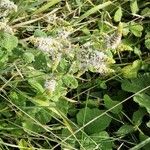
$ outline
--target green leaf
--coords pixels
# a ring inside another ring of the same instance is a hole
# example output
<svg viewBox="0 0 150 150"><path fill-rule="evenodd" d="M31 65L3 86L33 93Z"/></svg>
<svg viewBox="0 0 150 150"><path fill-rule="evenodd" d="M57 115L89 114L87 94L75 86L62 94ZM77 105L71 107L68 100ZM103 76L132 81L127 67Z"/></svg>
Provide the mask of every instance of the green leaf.
<svg viewBox="0 0 150 150"><path fill-rule="evenodd" d="M63 113L63 115L67 116L68 110L69 109L69 105L67 100L61 97L62 98L58 98L60 99L55 103L58 110L62 113Z"/></svg>
<svg viewBox="0 0 150 150"><path fill-rule="evenodd" d="M150 39L150 31L146 30L145 33L146 31L145 39Z"/></svg>
<svg viewBox="0 0 150 150"><path fill-rule="evenodd" d="M149 137L143 141L130 149L131 150L141 150L142 147L142 150L144 146L150 143L150 137ZM150 148L146 149L147 150Z"/></svg>
<svg viewBox="0 0 150 150"><path fill-rule="evenodd" d="M145 44L146 48L150 50L150 38L145 40Z"/></svg>
<svg viewBox="0 0 150 150"><path fill-rule="evenodd" d="M129 27L131 32L137 37L141 37L142 36L143 26L139 24L135 23L132 23Z"/></svg>
<svg viewBox="0 0 150 150"><path fill-rule="evenodd" d="M103 115L85 127L84 129L87 134L91 134L96 133L102 131L108 127L111 121L111 118L110 117L106 115ZM78 125L82 126L95 118L105 112L105 111L100 110L96 108L92 109L91 109L87 107L88 108L84 108L79 111L77 115L77 121Z"/></svg>
<svg viewBox="0 0 150 150"><path fill-rule="evenodd" d="M139 136L140 142L142 142L149 138L149 136L145 135L140 133ZM150 146L150 142L146 143L148 144L142 145L142 150L148 150ZM136 148L136 150L137 150L137 149Z"/></svg>
<svg viewBox="0 0 150 150"><path fill-rule="evenodd" d="M29 150L34 150L32 146L31 148L31 144L27 142L23 139L22 139L18 142L18 146L19 150L26 150L24 149Z"/></svg>
<svg viewBox="0 0 150 150"><path fill-rule="evenodd" d="M28 133L31 134L33 132L38 133L43 131L45 130L38 125L28 118L28 120L24 121L22 124L23 130Z"/></svg>
<svg viewBox="0 0 150 150"><path fill-rule="evenodd" d="M115 23L116 22L120 22L122 17L122 8L120 6L115 13L114 18Z"/></svg>
<svg viewBox="0 0 150 150"><path fill-rule="evenodd" d="M142 120L145 114L146 114L146 110L141 108L138 109L140 110L135 111L133 114L132 120L134 124L134 125L139 126L142 122Z"/></svg>
<svg viewBox="0 0 150 150"><path fill-rule="evenodd" d="M137 5L137 0L131 0L130 2L130 6L132 14L136 14L139 10L138 3Z"/></svg>
<svg viewBox="0 0 150 150"><path fill-rule="evenodd" d="M140 75L136 78L128 80L129 79L125 79L121 81L122 83L122 85L121 86L124 91L135 93L138 92L143 89L150 85L150 74L146 74L144 75ZM150 88L146 90L145 89L144 93L150 93Z"/></svg>
<svg viewBox="0 0 150 150"><path fill-rule="evenodd" d="M145 17L150 17L150 8L148 7L147 7L142 10L141 15Z"/></svg>
<svg viewBox="0 0 150 150"><path fill-rule="evenodd" d="M46 70L47 68L47 61L46 57L43 53L39 53L36 57L35 55L35 61L33 63L34 68L40 70Z"/></svg>
<svg viewBox="0 0 150 150"><path fill-rule="evenodd" d="M14 35L13 35L6 33L4 33L0 32L0 39L1 43L0 41L0 47L2 47L9 51L12 51L16 46L17 48L18 42L17 36L16 38Z"/></svg>
<svg viewBox="0 0 150 150"><path fill-rule="evenodd" d="M15 105L20 106L26 106L26 98L27 97L23 96L23 93L22 95L20 94L13 91L9 93L11 94L9 96L11 100Z"/></svg>
<svg viewBox="0 0 150 150"><path fill-rule="evenodd" d="M78 82L74 76L69 74L66 75L62 78L64 79L62 79L64 84L69 88L74 89L78 87Z"/></svg>
<svg viewBox="0 0 150 150"><path fill-rule="evenodd" d="M122 73L125 78L136 78L138 74L139 69L140 69L142 64L141 60L137 60L135 61L134 61L132 65L125 66L122 70Z"/></svg>
<svg viewBox="0 0 150 150"><path fill-rule="evenodd" d="M134 53L139 56L141 56L142 53L139 47L134 47Z"/></svg>
<svg viewBox="0 0 150 150"><path fill-rule="evenodd" d="M104 95L104 104L107 109L110 109L115 106L120 102L118 101L113 101L108 95ZM115 114L117 114L121 112L122 108L122 104L120 104L120 105L116 107L109 112L111 112Z"/></svg>
<svg viewBox="0 0 150 150"><path fill-rule="evenodd" d="M67 73L67 72L69 69L69 64L66 59L61 59L61 61L60 61L58 66L57 69L58 71L63 73Z"/></svg>
<svg viewBox="0 0 150 150"><path fill-rule="evenodd" d="M93 134L89 137L90 136L84 136L81 142L84 148L84 149L89 150L99 149L102 150L112 150L113 143L110 139L109 134L105 131L104 131L97 133ZM80 148L81 150L83 149L81 148Z"/></svg>
<svg viewBox="0 0 150 150"><path fill-rule="evenodd" d="M28 52L27 52L25 53L24 53L23 57L26 63L30 63L34 61L34 55L32 53Z"/></svg>
<svg viewBox="0 0 150 150"><path fill-rule="evenodd" d="M40 29L36 29L34 33L34 36L37 37L47 37L47 34L41 30Z"/></svg>
<svg viewBox="0 0 150 150"><path fill-rule="evenodd" d="M122 23L123 25L123 31L122 32L123 36L127 36L130 31L129 30L129 24L124 22Z"/></svg>
<svg viewBox="0 0 150 150"><path fill-rule="evenodd" d="M78 138L79 139L81 135L81 132L78 132L75 136L75 138L70 131L66 128L63 128L61 138L64 139L69 136L71 138L69 138L66 140L65 140L67 144L64 145L64 144L61 145L62 149L63 149L67 148L65 149L69 148L67 149L69 150L70 148L71 147L75 148L76 146L76 138Z"/></svg>
<svg viewBox="0 0 150 150"><path fill-rule="evenodd" d="M42 86L37 80L33 79L29 79L28 82L33 88L37 90L37 92L43 93L45 90Z"/></svg>
<svg viewBox="0 0 150 150"><path fill-rule="evenodd" d="M146 123L147 127L149 127L150 129L150 121Z"/></svg>
<svg viewBox="0 0 150 150"><path fill-rule="evenodd" d="M150 113L150 96L149 96L146 94L137 94L139 95L135 95L133 98L134 101L138 103L141 107L145 107L148 113Z"/></svg>
<svg viewBox="0 0 150 150"><path fill-rule="evenodd" d="M41 124L45 124L49 122L50 122L52 117L51 116L51 112L47 110L43 109L45 108L40 108L40 110L39 108L35 114L35 119L39 121ZM35 107L35 109L36 109L36 108Z"/></svg>
<svg viewBox="0 0 150 150"><path fill-rule="evenodd" d="M121 126L117 132L115 133L119 136L125 136L127 134L131 133L135 130L133 126L132 125L128 125L126 124L122 126Z"/></svg>

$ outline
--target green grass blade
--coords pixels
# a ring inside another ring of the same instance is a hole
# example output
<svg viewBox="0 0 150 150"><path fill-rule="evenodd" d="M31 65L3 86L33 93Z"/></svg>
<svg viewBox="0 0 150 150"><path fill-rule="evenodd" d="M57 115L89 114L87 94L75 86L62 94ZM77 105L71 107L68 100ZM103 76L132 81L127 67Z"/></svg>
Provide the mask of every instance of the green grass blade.
<svg viewBox="0 0 150 150"><path fill-rule="evenodd" d="M150 138L148 138L144 141L143 141L137 145L130 149L131 150L138 150L145 146L146 144L150 143Z"/></svg>
<svg viewBox="0 0 150 150"><path fill-rule="evenodd" d="M74 22L75 24L78 23L92 14L96 12L100 9L102 9L108 6L113 2L109 1L107 2L106 2L102 4L96 6L92 8L86 12L76 20Z"/></svg>
<svg viewBox="0 0 150 150"><path fill-rule="evenodd" d="M38 9L32 14L36 14L41 13L43 12L49 8L50 7L51 7L56 4L60 2L62 0L50 0L49 2Z"/></svg>

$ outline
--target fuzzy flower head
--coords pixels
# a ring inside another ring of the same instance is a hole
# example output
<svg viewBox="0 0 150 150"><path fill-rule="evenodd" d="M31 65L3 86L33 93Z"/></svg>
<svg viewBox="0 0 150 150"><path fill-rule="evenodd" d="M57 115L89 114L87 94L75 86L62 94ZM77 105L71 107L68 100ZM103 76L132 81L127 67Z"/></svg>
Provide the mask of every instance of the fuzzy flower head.
<svg viewBox="0 0 150 150"><path fill-rule="evenodd" d="M9 26L4 22L0 22L0 31L3 31L7 33L12 34L14 33L12 28Z"/></svg>
<svg viewBox="0 0 150 150"><path fill-rule="evenodd" d="M17 9L17 5L14 4L14 2L7 0L0 0L0 17L5 17L13 11L15 11L16 13Z"/></svg>
<svg viewBox="0 0 150 150"><path fill-rule="evenodd" d="M56 15L56 13L52 14L51 14L47 16L46 15L45 21L49 23L54 23L58 18Z"/></svg>
<svg viewBox="0 0 150 150"><path fill-rule="evenodd" d="M70 34L71 34L73 30L72 27L66 26L68 27L63 27L59 28L57 32L58 36L59 37L63 39L64 39L68 38Z"/></svg>
<svg viewBox="0 0 150 150"><path fill-rule="evenodd" d="M33 37L31 40L31 41L34 45L36 47L42 51L45 52L50 53L48 54L52 55L56 52L61 50L62 46L57 40L51 37Z"/></svg>
<svg viewBox="0 0 150 150"><path fill-rule="evenodd" d="M45 89L49 91L50 92L54 92L56 88L57 84L56 80L52 79L51 80L47 80L44 85Z"/></svg>
<svg viewBox="0 0 150 150"><path fill-rule="evenodd" d="M109 49L115 49L119 46L121 42L122 34L123 27L122 23L119 23L118 27L116 31L116 32L109 36L107 34L106 39L106 48Z"/></svg>
<svg viewBox="0 0 150 150"><path fill-rule="evenodd" d="M77 58L77 59L79 62L81 70L89 71L87 70L89 70L93 72L97 72L103 74L109 73L111 69L109 69L109 65L110 63L114 63L113 59L110 58L102 52L95 50L95 51L91 49L83 49L78 53Z"/></svg>
<svg viewBox="0 0 150 150"><path fill-rule="evenodd" d="M60 37L55 37L57 38L51 37L34 37L30 38L30 40L35 47L36 47L43 52L45 52L49 54L53 61L57 60L56 61L60 60L62 55L64 55L71 56L72 46L71 42L68 39L64 38L64 39Z"/></svg>

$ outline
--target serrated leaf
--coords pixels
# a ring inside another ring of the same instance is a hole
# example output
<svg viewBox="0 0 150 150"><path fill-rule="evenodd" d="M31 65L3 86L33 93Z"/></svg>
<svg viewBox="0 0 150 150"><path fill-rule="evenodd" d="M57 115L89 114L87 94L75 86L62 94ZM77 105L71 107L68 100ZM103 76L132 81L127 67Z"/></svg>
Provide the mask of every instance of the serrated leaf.
<svg viewBox="0 0 150 150"><path fill-rule="evenodd" d="M58 66L57 69L59 72L66 73L67 72L69 68L69 64L66 59L61 59L61 61L60 61Z"/></svg>
<svg viewBox="0 0 150 150"><path fill-rule="evenodd" d="M26 97L16 92L12 91L12 93L11 91L9 96L11 100L15 105L20 106L26 106Z"/></svg>
<svg viewBox="0 0 150 150"><path fill-rule="evenodd" d="M115 13L114 18L115 23L116 22L120 22L122 17L122 8L120 6Z"/></svg>
<svg viewBox="0 0 150 150"><path fill-rule="evenodd" d="M28 52L26 52L26 54L25 52L23 56L26 63L30 63L34 61L34 55L32 53Z"/></svg>
<svg viewBox="0 0 150 150"><path fill-rule="evenodd" d="M122 84L121 86L124 91L135 93L138 92L143 89L150 85L150 74L146 74L144 75L140 75L136 78L128 80L129 79L126 79L122 80ZM146 90L145 89L144 93L150 93L150 88Z"/></svg>
<svg viewBox="0 0 150 150"><path fill-rule="evenodd" d="M106 115L103 115L85 127L84 129L87 134L91 134L96 133L102 131L108 127L111 121L111 118L110 117ZM92 109L91 109L87 107L88 108L84 108L79 111L77 115L77 121L78 125L82 126L92 120L96 117L102 114L103 113L105 112L96 108Z"/></svg>
<svg viewBox="0 0 150 150"><path fill-rule="evenodd" d="M130 6L132 14L136 14L139 10L139 9L138 5L137 0L131 0L130 2Z"/></svg>
<svg viewBox="0 0 150 150"><path fill-rule="evenodd" d="M141 56L142 52L141 52L140 48L136 47L134 47L134 53L139 56Z"/></svg>
<svg viewBox="0 0 150 150"><path fill-rule="evenodd" d="M121 126L117 132L115 133L119 136L125 136L127 134L131 133L135 130L133 126L132 125L128 125L126 124L122 126Z"/></svg>
<svg viewBox="0 0 150 150"><path fill-rule="evenodd" d="M150 17L150 8L148 7L147 7L142 10L141 15L145 17Z"/></svg>
<svg viewBox="0 0 150 150"><path fill-rule="evenodd" d="M122 70L122 73L125 78L136 78L138 74L139 69L140 69L142 64L141 60L137 60L135 61L134 61L132 65L125 66Z"/></svg>
<svg viewBox="0 0 150 150"><path fill-rule="evenodd" d="M142 36L143 26L139 24L135 23L132 23L129 28L130 28L130 31L137 37L141 37Z"/></svg>
<svg viewBox="0 0 150 150"><path fill-rule="evenodd" d="M123 23L123 28L122 32L123 36L127 36L130 31L129 32L129 28L128 25L129 27L128 23L123 22L122 25Z"/></svg>
<svg viewBox="0 0 150 150"><path fill-rule="evenodd" d="M138 103L141 107L145 107L148 113L150 113L150 96L149 96L146 94L142 93L142 94L135 95L133 98L134 101Z"/></svg>
<svg viewBox="0 0 150 150"><path fill-rule="evenodd" d="M150 38L145 40L145 44L146 48L150 50Z"/></svg>
<svg viewBox="0 0 150 150"><path fill-rule="evenodd" d="M109 134L105 131L104 131L97 133L93 134L89 137L90 136L84 136L81 142L84 148L84 149L89 150L99 149L102 150L112 150L113 143L110 139ZM83 149L81 148L80 148L81 150ZM92 139L94 140L91 140Z"/></svg>
<svg viewBox="0 0 150 150"><path fill-rule="evenodd" d="M63 98L59 98L59 100L55 103L58 110L62 112L60 113L64 113L62 114L67 116L68 111L69 107L68 101L67 100Z"/></svg>
<svg viewBox="0 0 150 150"><path fill-rule="evenodd" d="M45 90L39 82L34 79L29 79L28 82L33 88L37 90L37 92L43 93Z"/></svg>
<svg viewBox="0 0 150 150"><path fill-rule="evenodd" d="M78 87L78 82L74 76L69 74L66 75L62 78L64 79L62 79L64 84L69 88L74 89Z"/></svg>
<svg viewBox="0 0 150 150"><path fill-rule="evenodd" d="M35 119L39 121L40 123L45 124L51 121L51 117L52 119L50 111L48 111L44 109L40 109L36 112L35 117Z"/></svg>
<svg viewBox="0 0 150 150"><path fill-rule="evenodd" d="M104 104L107 109L110 109L119 103L119 101L113 101L108 95L104 95ZM121 112L122 108L122 104L120 104L120 105L109 111L115 114L117 114Z"/></svg>
<svg viewBox="0 0 150 150"><path fill-rule="evenodd" d="M0 41L0 47L2 47L9 51L12 51L16 46L17 48L18 42L18 40L16 36L6 33L0 33L0 39L1 43Z"/></svg>
<svg viewBox="0 0 150 150"><path fill-rule="evenodd" d="M34 68L38 70L46 70L47 68L47 63L46 56L42 53L41 53L36 56L35 57L35 61L33 63Z"/></svg>

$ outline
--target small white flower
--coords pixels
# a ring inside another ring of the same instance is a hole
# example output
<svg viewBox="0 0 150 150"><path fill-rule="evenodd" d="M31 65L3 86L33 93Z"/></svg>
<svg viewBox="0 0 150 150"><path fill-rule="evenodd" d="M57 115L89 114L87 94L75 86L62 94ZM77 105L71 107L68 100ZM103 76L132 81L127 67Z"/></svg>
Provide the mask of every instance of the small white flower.
<svg viewBox="0 0 150 150"><path fill-rule="evenodd" d="M0 22L0 31L3 31L7 33L13 34L13 29L9 26L5 23L7 22Z"/></svg>
<svg viewBox="0 0 150 150"><path fill-rule="evenodd" d="M116 49L119 45L121 43L122 33L123 28L123 24L120 22L118 26L116 31L115 32L115 33L110 36L107 35L106 38L106 48L109 49Z"/></svg>
<svg viewBox="0 0 150 150"><path fill-rule="evenodd" d="M56 80L52 79L51 80L47 80L44 85L44 86L48 91L53 92L55 91L57 83Z"/></svg>
<svg viewBox="0 0 150 150"><path fill-rule="evenodd" d="M91 63L94 65L98 64L96 63L106 62L108 58L109 57L102 52L98 51L93 51L92 53L92 57L90 59Z"/></svg>
<svg viewBox="0 0 150 150"><path fill-rule="evenodd" d="M10 13L13 11L15 11L16 13L17 9L17 5L14 4L14 2L7 0L1 0L0 3L0 17L5 17Z"/></svg>
<svg viewBox="0 0 150 150"><path fill-rule="evenodd" d="M33 38L32 41L34 45L35 46L39 49L44 52L48 52L49 54L53 56L55 52L60 51L62 47L63 46L59 43L58 42L58 41L51 37L36 37L38 38Z"/></svg>
<svg viewBox="0 0 150 150"><path fill-rule="evenodd" d="M106 47L110 49L116 49L119 45L121 42L122 35L120 34L114 33L114 34L107 38L106 41Z"/></svg>
<svg viewBox="0 0 150 150"><path fill-rule="evenodd" d="M83 45L84 48L88 48L92 46L92 45L91 41L89 41L84 44Z"/></svg>
<svg viewBox="0 0 150 150"><path fill-rule="evenodd" d="M111 69L109 69L108 64L111 63L107 61L109 61L109 57L102 52L90 49L84 49L80 51L79 52L77 56L77 59L79 62L80 69L85 71L89 70L93 72L97 72L103 74L110 72Z"/></svg>
<svg viewBox="0 0 150 150"><path fill-rule="evenodd" d="M50 16L46 16L45 21L49 23L54 23L58 18L55 13L53 14L48 15Z"/></svg>
<svg viewBox="0 0 150 150"><path fill-rule="evenodd" d="M63 27L60 27L62 28L58 29L58 33L57 33L60 38L64 39L68 38L71 33L72 29L73 28L67 27L69 28L65 27L67 28Z"/></svg>

